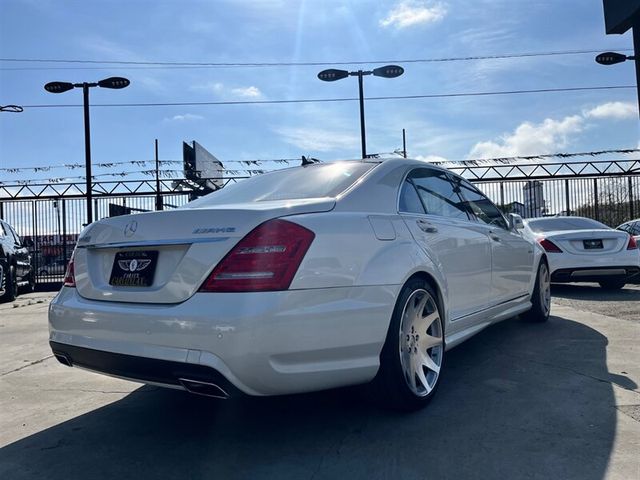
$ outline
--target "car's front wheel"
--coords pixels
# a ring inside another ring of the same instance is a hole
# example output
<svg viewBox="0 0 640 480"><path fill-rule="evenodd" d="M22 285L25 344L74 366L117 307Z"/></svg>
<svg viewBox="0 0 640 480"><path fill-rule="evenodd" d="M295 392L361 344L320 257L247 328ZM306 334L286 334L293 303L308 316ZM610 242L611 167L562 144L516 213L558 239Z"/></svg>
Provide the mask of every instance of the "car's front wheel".
<svg viewBox="0 0 640 480"><path fill-rule="evenodd" d="M421 279L412 279L402 289L394 310L386 340L380 358L381 363L379 371L373 383L375 394L384 405L395 409L411 411L424 407L431 399L435 393L440 380L445 351L444 336L444 324L437 296L430 284Z"/></svg>

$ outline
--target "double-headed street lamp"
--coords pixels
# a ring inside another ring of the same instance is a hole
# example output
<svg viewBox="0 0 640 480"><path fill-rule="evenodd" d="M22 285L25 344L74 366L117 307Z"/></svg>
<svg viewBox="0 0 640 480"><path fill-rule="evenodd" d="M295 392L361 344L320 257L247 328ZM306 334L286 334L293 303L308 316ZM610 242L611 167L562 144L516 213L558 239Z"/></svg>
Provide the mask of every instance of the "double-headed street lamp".
<svg viewBox="0 0 640 480"><path fill-rule="evenodd" d="M83 88L84 123L85 143L86 192L87 206L87 224L93 223L92 194L91 153L90 148L90 131L89 108L89 88L96 87L115 89L121 89L126 87L131 83L128 79L121 77L111 77L101 80L96 83L82 82L84 83L54 82L47 83L44 87L49 93L62 93L70 90L74 88Z"/></svg>
<svg viewBox="0 0 640 480"><path fill-rule="evenodd" d="M624 62L628 60L635 61L636 78L639 110L640 114L640 31L636 33L636 29L634 27L634 32L635 56L629 56L615 52L606 52L599 54L594 58L596 62L602 65L612 65Z"/></svg>
<svg viewBox="0 0 640 480"><path fill-rule="evenodd" d="M363 81L363 76L368 75L372 75L387 78L394 78L403 74L405 70L401 67L396 65L389 65L377 68L371 71L365 71L361 70L349 72L350 71L335 69L329 69L322 71L318 74L318 79L330 82L335 81L352 76L358 76L359 92L360 118L362 153L362 158L367 158L366 147L365 125L364 108Z"/></svg>

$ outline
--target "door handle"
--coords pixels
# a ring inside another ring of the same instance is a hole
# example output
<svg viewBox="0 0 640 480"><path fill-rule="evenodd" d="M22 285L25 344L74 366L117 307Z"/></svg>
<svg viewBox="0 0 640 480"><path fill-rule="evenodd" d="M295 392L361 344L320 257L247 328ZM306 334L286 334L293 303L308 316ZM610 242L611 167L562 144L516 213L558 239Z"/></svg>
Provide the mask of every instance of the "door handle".
<svg viewBox="0 0 640 480"><path fill-rule="evenodd" d="M417 220L416 222L419 228L423 231L427 233L436 233L439 231L438 230L435 226L428 222L424 220Z"/></svg>
<svg viewBox="0 0 640 480"><path fill-rule="evenodd" d="M489 235L490 239L494 241L499 242L501 241L501 238L499 236L492 232L490 232Z"/></svg>

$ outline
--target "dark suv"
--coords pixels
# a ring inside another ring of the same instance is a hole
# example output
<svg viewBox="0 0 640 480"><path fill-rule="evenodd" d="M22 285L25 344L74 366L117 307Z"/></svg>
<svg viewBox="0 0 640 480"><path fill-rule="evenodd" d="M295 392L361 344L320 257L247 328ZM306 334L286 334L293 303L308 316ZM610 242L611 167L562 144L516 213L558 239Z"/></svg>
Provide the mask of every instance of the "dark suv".
<svg viewBox="0 0 640 480"><path fill-rule="evenodd" d="M35 284L35 273L32 266L30 253L23 245L19 237L11 226L2 220L0 220L0 301L10 301L14 300L20 287L32 291Z"/></svg>

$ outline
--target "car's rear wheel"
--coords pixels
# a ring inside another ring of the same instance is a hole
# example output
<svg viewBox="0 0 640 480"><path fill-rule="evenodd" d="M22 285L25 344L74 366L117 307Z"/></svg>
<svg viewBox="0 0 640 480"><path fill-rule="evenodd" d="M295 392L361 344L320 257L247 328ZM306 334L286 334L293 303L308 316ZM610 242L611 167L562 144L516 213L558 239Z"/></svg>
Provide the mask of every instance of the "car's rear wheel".
<svg viewBox="0 0 640 480"><path fill-rule="evenodd" d="M549 268L544 258L539 264L533 292L531 298L532 308L523 315L527 320L539 322L545 322L549 319L551 304L551 296L550 285L551 285Z"/></svg>
<svg viewBox="0 0 640 480"><path fill-rule="evenodd" d="M623 288L626 284L627 283L623 280L604 280L599 282L599 284L603 289L610 290L618 290Z"/></svg>
<svg viewBox="0 0 640 480"><path fill-rule="evenodd" d="M440 379L445 353L443 320L435 291L426 281L419 279L412 279L402 289L394 310L386 340L381 355L380 369L373 383L376 397L386 406L396 409L410 411L424 407L431 399L435 393Z"/></svg>
<svg viewBox="0 0 640 480"><path fill-rule="evenodd" d="M17 294L16 281L16 274L14 266L10 266L6 272L4 276L4 294L0 297L0 301L4 301L9 302L15 300Z"/></svg>

